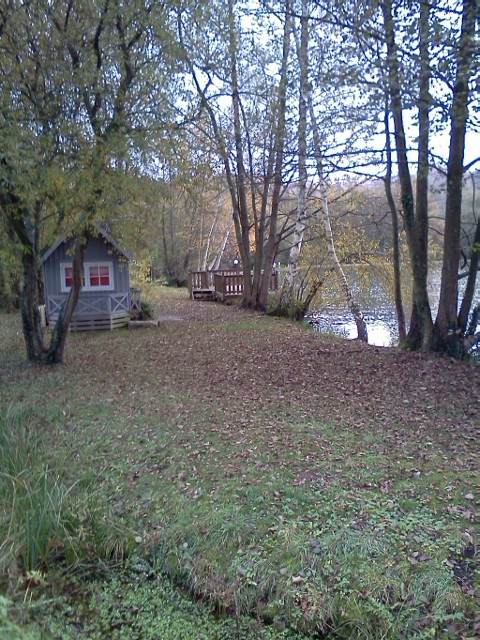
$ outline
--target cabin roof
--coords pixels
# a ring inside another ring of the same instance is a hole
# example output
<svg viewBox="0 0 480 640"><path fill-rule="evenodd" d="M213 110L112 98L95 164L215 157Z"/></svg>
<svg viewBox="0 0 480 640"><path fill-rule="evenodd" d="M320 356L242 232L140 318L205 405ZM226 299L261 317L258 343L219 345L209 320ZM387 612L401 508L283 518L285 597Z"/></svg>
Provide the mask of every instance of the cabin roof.
<svg viewBox="0 0 480 640"><path fill-rule="evenodd" d="M132 260L132 255L120 245L118 241L116 241L110 233L96 223L92 223L91 226L94 230L110 244L114 247L117 252L122 255L128 260ZM41 258L41 263L44 263L54 252L59 246L67 240L69 233L66 233L58 240L45 252Z"/></svg>

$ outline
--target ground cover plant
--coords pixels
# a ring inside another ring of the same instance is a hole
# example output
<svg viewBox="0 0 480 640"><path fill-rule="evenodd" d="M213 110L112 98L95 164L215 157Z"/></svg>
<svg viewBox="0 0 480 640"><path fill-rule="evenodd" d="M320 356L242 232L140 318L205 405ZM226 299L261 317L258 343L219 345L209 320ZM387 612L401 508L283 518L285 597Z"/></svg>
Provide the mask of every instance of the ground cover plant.
<svg viewBox="0 0 480 640"><path fill-rule="evenodd" d="M54 368L25 366L18 318L1 316L0 372L3 407L27 407L44 468L54 469L57 485L68 489L80 515L84 542L70 554L58 552L71 537L67 516L46 547L56 553L34 569L22 564L23 544L12 548L18 573L2 570L3 591L14 604L10 615L23 629L46 638L302 638L473 638L480 627L475 615L479 589L475 521L478 492L478 440L480 380L478 364L343 341L282 320L212 303L189 301L186 291L152 287L160 326L143 330L71 334L64 365ZM2 532L11 531L11 501L2 500ZM18 605L27 588L31 602L27 609ZM37 583L24 581L28 571L39 571Z"/></svg>

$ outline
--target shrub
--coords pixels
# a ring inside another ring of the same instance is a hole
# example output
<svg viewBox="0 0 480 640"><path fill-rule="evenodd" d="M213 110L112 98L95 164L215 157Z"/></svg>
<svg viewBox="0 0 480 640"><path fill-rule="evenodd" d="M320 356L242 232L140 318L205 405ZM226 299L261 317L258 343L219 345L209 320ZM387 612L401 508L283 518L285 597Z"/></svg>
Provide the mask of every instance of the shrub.
<svg viewBox="0 0 480 640"><path fill-rule="evenodd" d="M155 316L155 306L153 302L147 298L141 300L141 315L142 319L153 319Z"/></svg>

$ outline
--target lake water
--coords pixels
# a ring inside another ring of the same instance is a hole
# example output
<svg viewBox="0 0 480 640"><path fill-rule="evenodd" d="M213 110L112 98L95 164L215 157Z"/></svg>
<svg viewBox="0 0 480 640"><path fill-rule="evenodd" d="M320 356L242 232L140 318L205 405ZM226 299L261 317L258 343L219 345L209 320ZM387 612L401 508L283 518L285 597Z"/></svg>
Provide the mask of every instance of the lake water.
<svg viewBox="0 0 480 640"><path fill-rule="evenodd" d="M348 267L346 275L355 297L361 308L364 315L368 330L369 343L378 346L395 346L398 342L398 330L393 298L388 278L377 269L362 267ZM320 331L332 333L350 339L357 338L357 329L351 314L339 298L336 276L332 276L322 292L322 303L319 308L310 312L305 319ZM441 272L441 266L437 264L431 269L429 277L429 293L432 312L435 317L439 296ZM407 281L404 285L405 290L403 294L406 320L408 324L410 313L410 286ZM480 303L480 283L477 278L476 294L474 298L474 304ZM466 278L460 281L460 288L465 286Z"/></svg>

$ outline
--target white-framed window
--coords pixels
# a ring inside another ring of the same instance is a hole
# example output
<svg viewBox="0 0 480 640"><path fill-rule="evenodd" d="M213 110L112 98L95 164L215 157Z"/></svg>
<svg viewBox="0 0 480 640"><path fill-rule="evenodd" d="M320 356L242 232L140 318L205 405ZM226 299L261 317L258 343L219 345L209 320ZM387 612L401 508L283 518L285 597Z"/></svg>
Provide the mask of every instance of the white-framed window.
<svg viewBox="0 0 480 640"><path fill-rule="evenodd" d="M114 289L113 272L113 264L110 262L85 262L83 276L83 290L88 291L105 291ZM61 288L62 292L68 292L73 284L73 268L71 263L61 263L60 267L61 277Z"/></svg>

